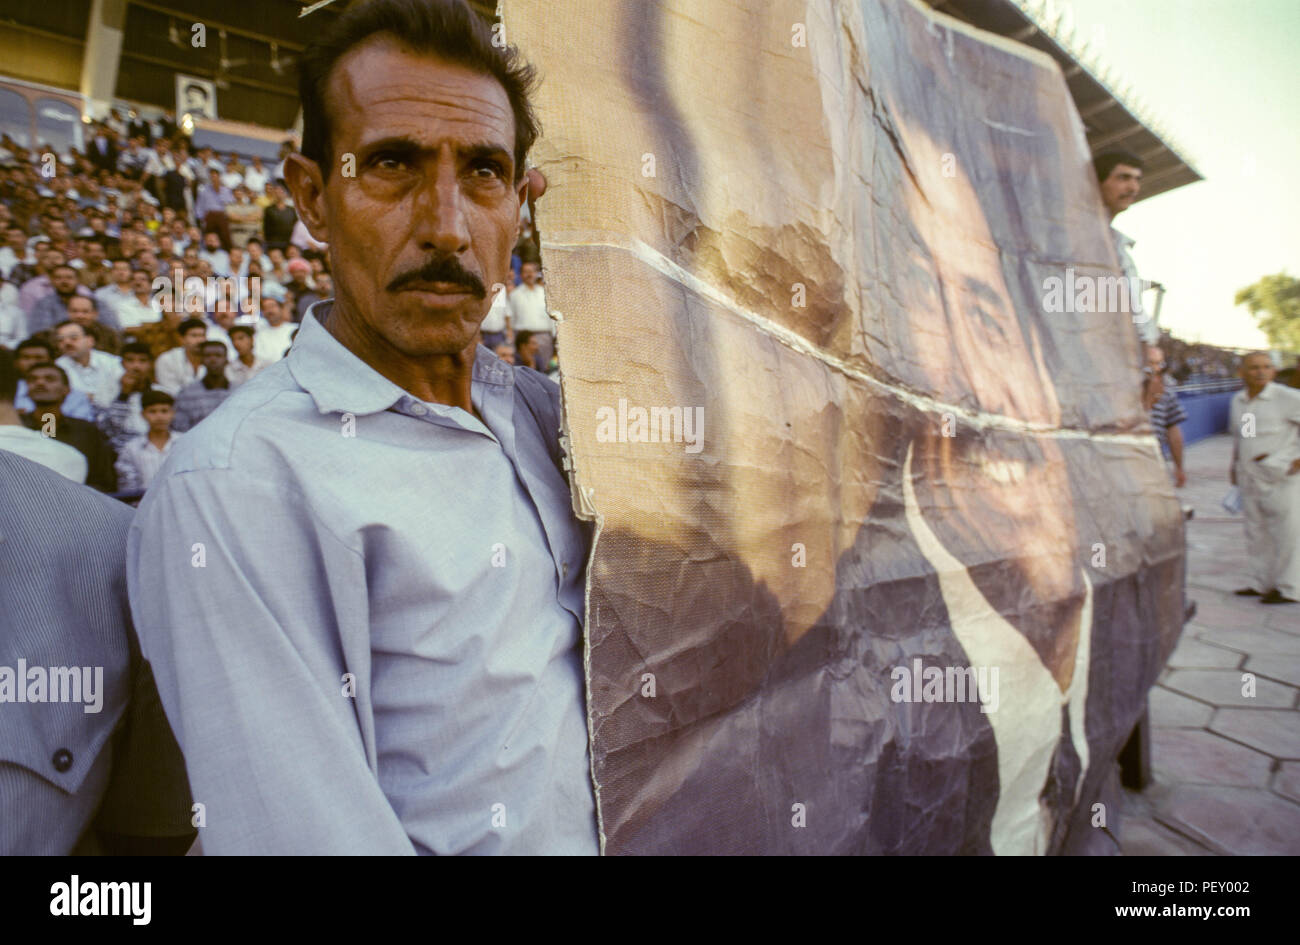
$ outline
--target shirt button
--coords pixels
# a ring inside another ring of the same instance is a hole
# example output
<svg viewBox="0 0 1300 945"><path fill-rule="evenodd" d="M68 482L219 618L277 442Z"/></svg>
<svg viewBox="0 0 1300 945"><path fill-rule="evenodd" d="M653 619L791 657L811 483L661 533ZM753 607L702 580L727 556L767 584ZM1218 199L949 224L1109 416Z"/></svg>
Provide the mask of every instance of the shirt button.
<svg viewBox="0 0 1300 945"><path fill-rule="evenodd" d="M73 761L73 756L71 752L65 748L61 748L55 752L52 758L52 763L56 770L60 772L66 772L72 767Z"/></svg>

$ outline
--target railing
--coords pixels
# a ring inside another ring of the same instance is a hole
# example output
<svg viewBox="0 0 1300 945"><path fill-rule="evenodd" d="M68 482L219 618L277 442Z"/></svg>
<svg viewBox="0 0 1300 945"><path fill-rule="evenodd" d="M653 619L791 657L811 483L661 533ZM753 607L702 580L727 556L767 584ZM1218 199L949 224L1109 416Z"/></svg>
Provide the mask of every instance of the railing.
<svg viewBox="0 0 1300 945"><path fill-rule="evenodd" d="M1244 382L1239 378L1206 378L1193 380L1174 386L1174 392L1178 395L1196 396L1196 395L1239 390Z"/></svg>

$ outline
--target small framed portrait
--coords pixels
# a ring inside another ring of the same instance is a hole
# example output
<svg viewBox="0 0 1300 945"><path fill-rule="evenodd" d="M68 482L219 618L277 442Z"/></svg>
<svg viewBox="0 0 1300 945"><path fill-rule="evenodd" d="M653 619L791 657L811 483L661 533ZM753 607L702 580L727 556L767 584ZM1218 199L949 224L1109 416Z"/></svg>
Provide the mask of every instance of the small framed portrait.
<svg viewBox="0 0 1300 945"><path fill-rule="evenodd" d="M196 118L217 119L216 87L212 81L177 73L175 78L176 102L176 112L178 119L187 113Z"/></svg>

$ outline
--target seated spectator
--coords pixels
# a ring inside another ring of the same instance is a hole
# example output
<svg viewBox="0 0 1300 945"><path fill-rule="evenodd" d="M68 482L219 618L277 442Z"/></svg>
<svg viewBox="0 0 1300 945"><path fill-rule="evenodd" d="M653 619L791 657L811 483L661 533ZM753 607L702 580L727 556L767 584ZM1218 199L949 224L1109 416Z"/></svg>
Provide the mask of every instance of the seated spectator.
<svg viewBox="0 0 1300 945"><path fill-rule="evenodd" d="M122 320L121 306L133 298L132 283L132 270L130 260L119 258L111 262L110 279L109 284L95 291L94 296L100 312L111 311L119 330L128 327Z"/></svg>
<svg viewBox="0 0 1300 945"><path fill-rule="evenodd" d="M233 387L241 385L272 363L255 355L255 341L253 327L245 325L233 325L229 331L229 336L236 351L236 357L227 365L226 374Z"/></svg>
<svg viewBox="0 0 1300 945"><path fill-rule="evenodd" d="M264 192L269 179L269 174L263 163L263 159L255 154L252 159L252 166L245 169L243 179L243 183L246 188L254 197L261 196Z"/></svg>
<svg viewBox="0 0 1300 945"><path fill-rule="evenodd" d="M20 380L14 357L6 349L0 348L0 450L11 452L47 467L78 483L85 483L88 466L86 457L74 447L30 429L25 425L14 402L15 394Z"/></svg>
<svg viewBox="0 0 1300 945"><path fill-rule="evenodd" d="M62 355L54 362L65 371L70 379L72 388L83 393L94 403L107 404L116 398L124 369L120 357L96 350L94 337L80 323L69 320L60 323L56 328L56 340Z"/></svg>
<svg viewBox="0 0 1300 945"><path fill-rule="evenodd" d="M93 297L75 296L68 302L67 319L81 326L94 340L96 349L106 354L115 355L119 354L121 345L121 334L116 330L102 323L100 319L101 308ZM110 310L110 317L115 319Z"/></svg>
<svg viewBox="0 0 1300 945"><path fill-rule="evenodd" d="M506 342L502 342L495 347L494 352L500 360L508 364L515 364L515 350L513 346Z"/></svg>
<svg viewBox="0 0 1300 945"><path fill-rule="evenodd" d="M118 321L125 334L143 325L157 323L161 318L161 310L154 304L152 288L152 277L148 268L142 268L131 271L129 286L130 293L128 298L123 299L116 303Z"/></svg>
<svg viewBox="0 0 1300 945"><path fill-rule="evenodd" d="M27 316L27 331L31 334L47 331L68 318L67 302L75 295L82 295L88 298L92 297L92 292L78 282L76 269L65 263L54 266L49 278L51 289L36 301ZM106 326L116 328L115 324L105 321Z"/></svg>
<svg viewBox="0 0 1300 945"><path fill-rule="evenodd" d="M22 422L30 429L73 447L82 453L87 462L86 484L101 491L110 493L116 491L115 456L105 437L93 423L68 417L62 414L61 405L69 393L68 375L56 364L40 363L29 369L26 376L29 394L35 405L33 412L21 415Z"/></svg>
<svg viewBox="0 0 1300 945"><path fill-rule="evenodd" d="M231 391L231 384L225 373L228 359L225 343L218 341L204 341L202 347L202 360L205 372L202 378L187 385L176 398L176 415L172 426L179 432L187 432L204 419L228 397Z"/></svg>
<svg viewBox="0 0 1300 945"><path fill-rule="evenodd" d="M192 318L182 322L178 327L181 345L158 356L155 365L156 384L167 393L177 396L184 387L202 377L205 370L201 353L202 346L206 340L207 326L203 320Z"/></svg>
<svg viewBox="0 0 1300 945"><path fill-rule="evenodd" d="M538 369L536 362L539 352L539 346L533 332L528 330L516 331L515 338L515 353L516 359L514 363Z"/></svg>
<svg viewBox="0 0 1300 945"><path fill-rule="evenodd" d="M212 310L205 320L207 328L207 341L220 341L226 346L228 359L233 360L238 354L230 337L230 332L235 324L235 320L238 316L238 307L236 303L223 297L214 300Z"/></svg>
<svg viewBox="0 0 1300 945"><path fill-rule="evenodd" d="M254 202L248 187L241 186L234 189L234 201L225 208L230 227L232 247L245 247L250 240L261 236L264 209Z"/></svg>
<svg viewBox="0 0 1300 945"><path fill-rule="evenodd" d="M277 249L283 252L289 246L297 219L297 214L293 207L287 205L286 197L287 193L283 185L276 183L268 183L267 192L271 199L271 204L264 208L262 230L268 250Z"/></svg>
<svg viewBox="0 0 1300 945"><path fill-rule="evenodd" d="M42 338L32 337L20 342L14 353L15 366L19 377L17 392L14 402L16 408L21 412L30 412L36 408L27 393L25 375L30 368L39 363L53 363L56 355L54 347ZM66 416L91 421L95 419L94 407L88 397L80 391L71 391L61 406L61 412Z"/></svg>
<svg viewBox="0 0 1300 945"><path fill-rule="evenodd" d="M321 299L308 282L311 269L310 264L304 259L291 259L286 266L291 279L285 286L285 290L293 292L296 298L295 321L301 322L308 308Z"/></svg>
<svg viewBox="0 0 1300 945"><path fill-rule="evenodd" d="M204 232L218 232L222 246L229 245L229 229L225 209L234 200L232 191L220 182L221 172L217 169L209 169L207 183L200 187L195 204L195 216L203 225ZM199 241L191 236L188 245L194 245Z"/></svg>
<svg viewBox="0 0 1300 945"><path fill-rule="evenodd" d="M254 352L257 357L269 363L273 363L283 358L289 347L298 326L289 319L286 309L270 290L264 289L261 301L261 318L258 323L254 337ZM284 294L282 288L277 294L282 298Z"/></svg>
<svg viewBox="0 0 1300 945"><path fill-rule="evenodd" d="M230 267L230 257L226 250L222 248L220 236L215 232L210 231L203 235L203 247L197 254L199 259L205 260L211 265L213 274L224 277L232 275Z"/></svg>
<svg viewBox="0 0 1300 945"><path fill-rule="evenodd" d="M119 492L139 492L147 488L170 452L178 434L173 434L170 429L174 419L174 399L164 392L151 390L143 394L142 405L143 417L147 424L147 432L132 438L123 448L116 463Z"/></svg>
<svg viewBox="0 0 1300 945"><path fill-rule="evenodd" d="M0 346L11 348L27 336L26 317L19 303L19 293L16 286L7 281L0 283Z"/></svg>
<svg viewBox="0 0 1300 945"><path fill-rule="evenodd" d="M83 234L81 241L81 258L69 261L79 272L79 282L93 293L111 283L111 264L107 259L104 239L97 236L88 236ZM93 229L84 232L93 233Z"/></svg>
<svg viewBox="0 0 1300 945"><path fill-rule="evenodd" d="M148 425L143 416L142 394L156 388L153 376L153 361L149 347L141 342L134 342L124 346L122 358L125 371L120 383L120 392L117 398L109 404L97 406L95 410L95 423L108 439L111 447L118 453L129 440L148 432Z"/></svg>

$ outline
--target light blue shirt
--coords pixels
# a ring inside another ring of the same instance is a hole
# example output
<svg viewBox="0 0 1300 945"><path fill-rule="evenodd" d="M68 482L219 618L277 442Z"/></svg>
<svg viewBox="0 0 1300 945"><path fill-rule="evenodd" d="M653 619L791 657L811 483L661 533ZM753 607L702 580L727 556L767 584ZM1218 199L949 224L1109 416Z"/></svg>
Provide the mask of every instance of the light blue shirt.
<svg viewBox="0 0 1300 945"><path fill-rule="evenodd" d="M590 775L580 638L587 547L564 480L551 459L541 426L525 404L513 369L479 346L470 397L487 425L459 408L421 402L366 365L323 328L331 303L322 301L307 314L290 355L241 386L174 449L144 498L128 539L128 582L135 622L207 821L200 834L205 853L264 854L528 853L595 854L599 848Z"/></svg>

